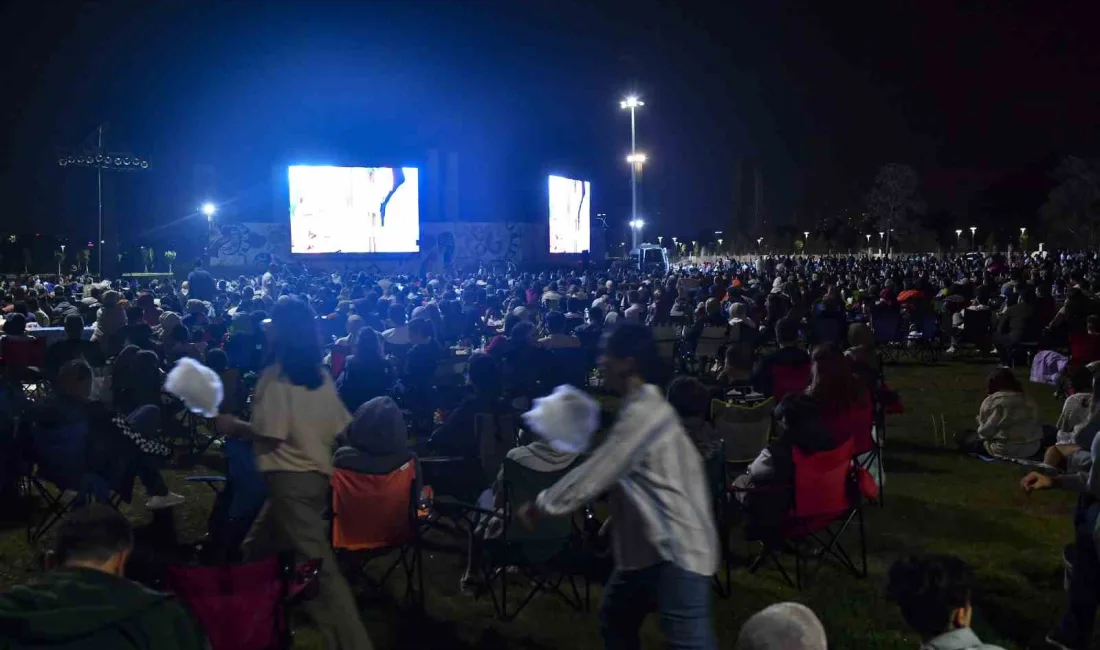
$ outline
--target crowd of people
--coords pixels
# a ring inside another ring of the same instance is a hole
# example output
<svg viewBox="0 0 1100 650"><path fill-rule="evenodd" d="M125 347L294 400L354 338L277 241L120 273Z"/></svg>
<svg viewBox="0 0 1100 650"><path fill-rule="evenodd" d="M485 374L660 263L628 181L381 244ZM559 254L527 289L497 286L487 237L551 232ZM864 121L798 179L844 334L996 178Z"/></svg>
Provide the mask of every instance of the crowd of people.
<svg viewBox="0 0 1100 650"><path fill-rule="evenodd" d="M1091 377L1100 354L1100 260L1085 254L1041 257L767 258L643 272L626 266L546 271L479 271L388 277L356 271L314 272L302 266L272 264L262 275L216 278L198 262L184 283L171 280L95 282L89 278L19 278L0 287L4 323L0 349L9 382L51 389L27 404L20 426L56 428L79 421L88 423L87 464L94 473L138 477L153 511L178 506L185 498L169 491L160 470L178 453L161 436L164 374L183 357L201 362L219 374L226 394L210 435L249 442L267 497L240 546L246 559L285 548L321 561L320 595L306 604L329 648L370 648L370 642L331 547L325 515L334 468L385 476L425 453L497 461L474 481L489 507L499 505L495 479L504 458L537 472L569 472L515 514L525 525L572 514L608 494L613 573L604 588L599 625L608 648L638 648L638 630L646 614L656 610L671 648L716 648L711 611L711 579L723 558L704 464L722 448L721 433L710 423L709 402L737 387L774 400L776 432L734 484L746 527L757 540L778 537L789 503L795 457L838 449L894 400L883 379L882 350L935 342L957 355L966 347L997 354L1003 366L992 373L974 432L959 437L961 451L1057 469L1027 474L1024 490L1060 488L1079 493L1074 570L1066 616L1049 637L1058 648L1085 648L1091 636L1100 572L1095 535L1100 493L1092 467L1100 421L1100 381ZM55 631L41 611L60 616L90 595L80 585L118 593L139 589L122 578L133 538L125 519L109 508L90 507L63 520L56 544L61 567L0 598L0 635L32 647L52 642ZM974 574L956 557L927 556L901 560L890 571L888 592L927 648L984 648L969 627ZM622 398L599 446L585 454L566 453L542 439L489 451L475 433L480 417L509 422L560 384L587 385L594 369L601 388ZM89 613L80 633L109 647L136 627L163 647L198 648L202 639L170 601L141 590L141 613ZM824 627L807 608L786 602L749 618L737 639L738 648L825 648ZM1010 367L1042 350L1070 349L1053 383L1069 395L1060 422L1045 428ZM482 528L473 534L463 589L475 589L478 538L492 533ZM37 334L60 326L65 334L36 357L26 355ZM653 333L668 326L683 334L664 348ZM717 330L721 344L714 354L699 353ZM448 376L457 364L466 368L458 383ZM139 596L117 596L138 609Z"/></svg>

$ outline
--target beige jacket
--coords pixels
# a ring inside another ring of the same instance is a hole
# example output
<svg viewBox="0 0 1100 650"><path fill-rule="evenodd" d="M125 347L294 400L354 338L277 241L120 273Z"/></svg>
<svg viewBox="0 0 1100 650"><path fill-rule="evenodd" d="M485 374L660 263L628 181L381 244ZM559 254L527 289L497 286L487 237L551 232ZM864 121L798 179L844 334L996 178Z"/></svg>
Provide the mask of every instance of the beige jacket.
<svg viewBox="0 0 1100 650"><path fill-rule="evenodd" d="M1042 436L1042 429L1034 403L1027 399L1024 394L1010 391L1002 391L990 395L982 402L977 420L979 437L984 441L987 450L991 455L1018 458L1028 458L1039 452Z"/></svg>

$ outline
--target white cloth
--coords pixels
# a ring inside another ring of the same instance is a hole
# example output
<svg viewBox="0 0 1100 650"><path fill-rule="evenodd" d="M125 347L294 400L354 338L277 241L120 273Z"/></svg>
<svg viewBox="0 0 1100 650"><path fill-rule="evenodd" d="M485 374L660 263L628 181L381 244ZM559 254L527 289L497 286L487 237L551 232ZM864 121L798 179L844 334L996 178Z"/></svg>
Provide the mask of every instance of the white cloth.
<svg viewBox="0 0 1100 650"><path fill-rule="evenodd" d="M215 417L223 398L223 385L217 373L191 358L185 357L178 360L165 381L165 391L181 399L190 411L208 417Z"/></svg>
<svg viewBox="0 0 1100 650"><path fill-rule="evenodd" d="M583 453L588 449L592 435L599 426L600 407L596 401L585 393L569 385L556 387L550 396L535 399L532 409L523 414L524 423L557 451L573 453Z"/></svg>

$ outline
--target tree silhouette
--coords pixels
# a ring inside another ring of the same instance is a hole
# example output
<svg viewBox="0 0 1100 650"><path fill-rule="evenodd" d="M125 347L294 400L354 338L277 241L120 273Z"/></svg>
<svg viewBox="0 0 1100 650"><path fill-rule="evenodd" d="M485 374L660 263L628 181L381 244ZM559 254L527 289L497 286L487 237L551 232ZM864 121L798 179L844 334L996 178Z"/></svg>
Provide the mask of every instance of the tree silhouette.
<svg viewBox="0 0 1100 650"><path fill-rule="evenodd" d="M1090 248L1100 244L1100 168L1096 162L1070 156L1063 159L1053 174L1058 183L1048 194L1047 200L1039 210L1039 214L1051 232L1060 236L1066 242L1087 243Z"/></svg>
<svg viewBox="0 0 1100 650"><path fill-rule="evenodd" d="M918 193L919 175L910 165L890 163L882 166L877 173L874 184L864 198L868 216L879 232L886 232L885 249L888 255L892 235L903 237L915 231L916 224L913 217L924 212L924 204Z"/></svg>

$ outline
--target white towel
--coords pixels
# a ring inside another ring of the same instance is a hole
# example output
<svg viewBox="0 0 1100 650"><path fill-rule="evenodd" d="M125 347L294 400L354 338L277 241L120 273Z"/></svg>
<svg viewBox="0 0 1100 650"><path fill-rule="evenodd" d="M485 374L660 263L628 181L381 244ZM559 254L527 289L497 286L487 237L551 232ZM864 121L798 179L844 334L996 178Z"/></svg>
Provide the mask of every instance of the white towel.
<svg viewBox="0 0 1100 650"><path fill-rule="evenodd" d="M217 373L195 360L185 357L178 360L168 375L165 384L165 391L181 399L190 411L208 417L216 416L223 397L223 385Z"/></svg>
<svg viewBox="0 0 1100 650"><path fill-rule="evenodd" d="M598 429L600 418L600 408L598 402L583 392L569 385L557 386L550 396L534 400L533 408L522 416L527 426L545 440L554 450L572 453L584 453L589 447L592 434Z"/></svg>

